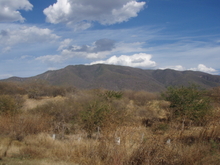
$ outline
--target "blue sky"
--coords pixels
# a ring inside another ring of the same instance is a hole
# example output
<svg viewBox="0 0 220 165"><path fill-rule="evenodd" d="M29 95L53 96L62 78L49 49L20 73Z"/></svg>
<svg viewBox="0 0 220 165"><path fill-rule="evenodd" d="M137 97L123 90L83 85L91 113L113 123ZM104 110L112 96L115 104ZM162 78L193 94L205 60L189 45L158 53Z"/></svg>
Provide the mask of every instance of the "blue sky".
<svg viewBox="0 0 220 165"><path fill-rule="evenodd" d="M0 0L0 79L7 78L12 76L27 77L34 76L42 73L48 70L54 70L62 68L68 65L75 65L82 64L89 65L101 63L128 66L146 69L164 69L168 68L178 70L192 70L205 72L220 75L220 0L109 0Z"/></svg>

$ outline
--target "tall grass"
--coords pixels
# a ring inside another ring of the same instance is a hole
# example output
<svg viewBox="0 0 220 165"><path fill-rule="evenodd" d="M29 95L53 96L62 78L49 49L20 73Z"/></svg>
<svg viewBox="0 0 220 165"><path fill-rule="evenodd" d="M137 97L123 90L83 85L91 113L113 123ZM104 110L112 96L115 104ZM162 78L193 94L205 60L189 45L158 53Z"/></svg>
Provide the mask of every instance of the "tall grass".
<svg viewBox="0 0 220 165"><path fill-rule="evenodd" d="M31 109L26 110L22 110L22 106L19 106L20 112L15 114L0 114L0 159L7 164L15 159L25 164L36 164L36 161L42 164L76 164L85 165L89 164L102 165L190 165L194 164L200 165L219 164L220 154L220 124L219 120L220 114L220 108L218 104L212 104L215 105L213 113L205 118L206 124L202 126L188 124L172 118L172 112L170 108L170 103L163 100L156 94L140 91L123 91L117 92L101 89L97 90L88 90L75 91L67 94L61 99L52 99L48 102ZM218 97L215 92L214 98Z"/></svg>

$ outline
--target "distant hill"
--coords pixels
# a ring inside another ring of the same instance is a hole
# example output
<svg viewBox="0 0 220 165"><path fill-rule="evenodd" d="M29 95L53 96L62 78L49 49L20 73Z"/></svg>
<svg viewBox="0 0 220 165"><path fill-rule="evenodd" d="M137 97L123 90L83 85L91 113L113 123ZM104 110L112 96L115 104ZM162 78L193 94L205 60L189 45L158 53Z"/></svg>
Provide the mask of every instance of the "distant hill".
<svg viewBox="0 0 220 165"><path fill-rule="evenodd" d="M165 90L169 86L185 86L191 83L197 84L202 87L205 88L220 86L220 75L213 75L201 72L193 71L177 71L169 69L163 70L144 70L142 69L123 66L110 65L102 64L97 64L95 65L71 65L59 70L49 71L39 75L32 77L27 78L13 77L1 81L11 81L22 82L43 80L53 85L64 85L73 86L77 88L84 89L103 88L111 90L122 90L126 89L137 90L145 90L151 92L159 92Z"/></svg>

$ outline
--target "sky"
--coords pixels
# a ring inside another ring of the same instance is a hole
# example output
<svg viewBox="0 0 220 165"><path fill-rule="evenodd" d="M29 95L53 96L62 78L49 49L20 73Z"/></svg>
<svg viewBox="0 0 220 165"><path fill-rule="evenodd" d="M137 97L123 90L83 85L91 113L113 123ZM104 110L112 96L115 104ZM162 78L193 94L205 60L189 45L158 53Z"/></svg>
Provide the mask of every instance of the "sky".
<svg viewBox="0 0 220 165"><path fill-rule="evenodd" d="M0 79L16 76L21 77L31 77L45 72L49 70L55 70L63 68L69 65L77 65L81 64L88 65L96 64L100 63L135 67L145 69L173 69L181 71L186 70L200 71L216 75L220 74L220 0L0 0Z"/></svg>

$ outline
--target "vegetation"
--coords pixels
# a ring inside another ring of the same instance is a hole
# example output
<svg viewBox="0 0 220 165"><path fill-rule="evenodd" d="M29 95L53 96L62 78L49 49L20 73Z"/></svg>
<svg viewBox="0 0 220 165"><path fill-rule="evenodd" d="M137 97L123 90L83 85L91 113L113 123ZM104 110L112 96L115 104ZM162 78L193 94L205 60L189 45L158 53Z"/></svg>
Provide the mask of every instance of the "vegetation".
<svg viewBox="0 0 220 165"><path fill-rule="evenodd" d="M183 120L190 120L197 123L198 124L203 124L205 117L211 110L211 102L210 98L206 96L204 91L199 89L199 87L195 85L190 85L192 86L184 87L185 86L179 87L169 87L166 92L162 94L165 100L171 102L170 107L172 111L172 114L174 118L180 118Z"/></svg>
<svg viewBox="0 0 220 165"><path fill-rule="evenodd" d="M102 127L104 126L107 119L109 115L110 111L110 107L104 103L102 103L98 101L94 101L90 103L89 103L81 113L81 118L82 128L88 133L88 137L92 138L92 134L97 128Z"/></svg>
<svg viewBox="0 0 220 165"><path fill-rule="evenodd" d="M19 113L19 111L21 107L24 100L19 96L17 95L13 96L9 95L0 95L0 115L11 115Z"/></svg>
<svg viewBox="0 0 220 165"><path fill-rule="evenodd" d="M165 90L167 86L177 86L182 85L186 86L189 82L193 82L199 85L204 88L209 88L216 87L220 86L220 76L215 75L211 75L206 73L190 71L178 71L169 69L161 70L144 70L136 68L123 66L111 65L99 64L94 65L77 65L71 66L71 65L59 70L50 71L33 77L25 78L10 78L3 81L11 81L9 82L18 81L24 83L30 83L31 86L36 83L40 83L39 81L46 81L50 84L55 85L70 85L75 87L79 89L89 89L104 88L110 90L121 90L130 89L136 91L143 90L153 92L161 92ZM31 91L35 94L43 94L41 93L34 93L37 91ZM29 89L34 89L33 87ZM46 82L41 82L42 83Z"/></svg>
<svg viewBox="0 0 220 165"><path fill-rule="evenodd" d="M129 90L121 91L111 91L103 89L85 90L79 90L67 87L50 86L45 83L32 83L25 84L16 84L8 83L0 84L1 89L0 98L0 164L22 164L26 165L33 164L62 164L66 165L73 164L88 165L86 164L107 165L143 165L147 164L164 165L219 164L220 154L220 125L219 121L220 113L219 94L220 87L205 91L194 85L186 87L169 87L162 95L163 97L156 93L151 93L144 91L133 91ZM36 91L34 97L30 97L32 90Z"/></svg>

